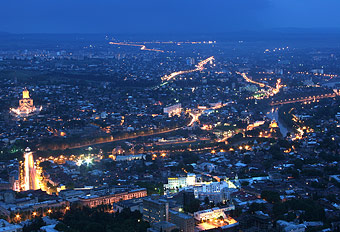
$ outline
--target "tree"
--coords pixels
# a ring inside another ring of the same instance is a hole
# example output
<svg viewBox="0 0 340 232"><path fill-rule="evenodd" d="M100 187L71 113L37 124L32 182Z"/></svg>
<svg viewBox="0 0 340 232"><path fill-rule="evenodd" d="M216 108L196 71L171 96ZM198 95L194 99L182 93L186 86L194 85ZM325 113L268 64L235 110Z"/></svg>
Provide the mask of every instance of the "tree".
<svg viewBox="0 0 340 232"><path fill-rule="evenodd" d="M193 199L193 200L189 202L189 203L184 206L184 211L188 212L193 213L197 211L199 211L200 207L200 201L197 199Z"/></svg>
<svg viewBox="0 0 340 232"><path fill-rule="evenodd" d="M263 190L261 194L261 198L262 198L271 203L277 203L281 201L281 200L280 196L278 192Z"/></svg>
<svg viewBox="0 0 340 232"><path fill-rule="evenodd" d="M210 202L209 198L207 197L205 197L204 200L205 205L208 205Z"/></svg>
<svg viewBox="0 0 340 232"><path fill-rule="evenodd" d="M67 231L68 229L68 228L64 223L60 222L55 226L55 228L54 229L58 231Z"/></svg>
<svg viewBox="0 0 340 232"><path fill-rule="evenodd" d="M30 224L26 224L23 229L23 232L26 232L39 231L39 230L41 227L46 225L46 224L40 216L39 218L33 219Z"/></svg>
<svg viewBox="0 0 340 232"><path fill-rule="evenodd" d="M177 228L172 230L170 231L172 232L179 232L181 231Z"/></svg>

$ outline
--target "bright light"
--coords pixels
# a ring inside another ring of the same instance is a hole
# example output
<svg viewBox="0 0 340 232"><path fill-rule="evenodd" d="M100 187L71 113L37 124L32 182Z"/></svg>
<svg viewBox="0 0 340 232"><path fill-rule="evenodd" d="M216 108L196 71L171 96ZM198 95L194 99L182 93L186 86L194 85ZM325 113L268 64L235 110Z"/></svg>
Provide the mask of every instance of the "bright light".
<svg viewBox="0 0 340 232"><path fill-rule="evenodd" d="M80 159L78 160L77 160L76 164L77 166L81 166L83 162L84 161Z"/></svg>
<svg viewBox="0 0 340 232"><path fill-rule="evenodd" d="M91 157L86 157L85 159L85 163L88 165L90 165L92 162L93 161Z"/></svg>

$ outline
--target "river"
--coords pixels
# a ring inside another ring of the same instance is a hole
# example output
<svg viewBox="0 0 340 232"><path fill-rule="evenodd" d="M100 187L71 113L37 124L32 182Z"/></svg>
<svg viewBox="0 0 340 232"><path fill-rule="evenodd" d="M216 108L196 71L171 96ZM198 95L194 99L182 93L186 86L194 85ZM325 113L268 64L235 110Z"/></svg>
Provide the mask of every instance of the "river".
<svg viewBox="0 0 340 232"><path fill-rule="evenodd" d="M275 120L277 123L280 129L280 131L284 138L286 136L288 132L292 133L292 131L288 128L285 126L283 122L279 120L279 114L278 116L279 107L274 107L272 108L266 112L266 116L272 120Z"/></svg>

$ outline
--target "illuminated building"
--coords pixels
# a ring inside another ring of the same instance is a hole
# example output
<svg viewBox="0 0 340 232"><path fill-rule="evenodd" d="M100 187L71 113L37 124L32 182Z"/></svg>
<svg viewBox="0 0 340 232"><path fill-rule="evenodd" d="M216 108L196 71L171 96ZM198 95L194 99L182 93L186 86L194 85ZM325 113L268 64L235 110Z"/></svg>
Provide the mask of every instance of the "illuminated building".
<svg viewBox="0 0 340 232"><path fill-rule="evenodd" d="M235 206L230 206L232 207L222 208L215 208L199 211L194 213L194 217L197 221L201 221L218 218L222 216L224 218L226 217L225 212L233 210L235 210Z"/></svg>
<svg viewBox="0 0 340 232"><path fill-rule="evenodd" d="M277 124L276 120L272 120L272 121L269 127L272 128L278 128L278 124Z"/></svg>
<svg viewBox="0 0 340 232"><path fill-rule="evenodd" d="M118 162L123 161L127 161L138 160L145 159L146 155L144 154L138 154L134 155L133 154L129 155L116 155L112 156L112 158L113 160Z"/></svg>
<svg viewBox="0 0 340 232"><path fill-rule="evenodd" d="M193 187L195 198L202 200L206 198L208 198L210 202L219 203L225 202L231 200L230 195L230 193L234 190L236 190L236 187L231 181L227 180L229 181L214 182L203 184L199 186L195 186Z"/></svg>
<svg viewBox="0 0 340 232"><path fill-rule="evenodd" d="M146 197L147 193L146 189L142 188L144 189L139 189L133 190L126 192L118 193L102 196L98 196L96 195L87 197L83 197L79 199L80 204L84 206L90 207L90 208L105 204L112 204L121 201L128 200L136 198Z"/></svg>
<svg viewBox="0 0 340 232"><path fill-rule="evenodd" d="M213 182L202 182L200 178L196 178L196 174L188 173L186 177L168 177L168 183L164 184L165 194L169 194L172 192L178 192L184 190L193 190L196 199L204 200L207 196L210 201L214 201L216 203L225 202L230 200L230 193L237 188L234 183L229 180L225 181Z"/></svg>
<svg viewBox="0 0 340 232"><path fill-rule="evenodd" d="M228 215L226 213L230 211L235 210L235 206L229 206L231 207L221 208L215 208L199 211L194 213L194 218L201 223L196 226L196 231L203 231L212 229L217 228L221 228L222 230L231 228L237 226L238 226L239 223Z"/></svg>
<svg viewBox="0 0 340 232"><path fill-rule="evenodd" d="M168 178L168 184L164 184L164 188L168 190L178 190L182 188L184 188L188 186L194 186L196 183L196 175L191 173L188 173L186 177L173 177Z"/></svg>
<svg viewBox="0 0 340 232"><path fill-rule="evenodd" d="M163 112L169 116L170 117L171 117L175 115L180 115L180 114L182 110L181 104L180 103L178 104L172 105L163 109Z"/></svg>
<svg viewBox="0 0 340 232"><path fill-rule="evenodd" d="M10 111L19 117L26 117L36 113L38 113L41 111L42 107L36 108L33 103L33 99L30 98L29 92L25 87L25 89L22 94L22 99L19 100L19 107L17 108L11 108Z"/></svg>

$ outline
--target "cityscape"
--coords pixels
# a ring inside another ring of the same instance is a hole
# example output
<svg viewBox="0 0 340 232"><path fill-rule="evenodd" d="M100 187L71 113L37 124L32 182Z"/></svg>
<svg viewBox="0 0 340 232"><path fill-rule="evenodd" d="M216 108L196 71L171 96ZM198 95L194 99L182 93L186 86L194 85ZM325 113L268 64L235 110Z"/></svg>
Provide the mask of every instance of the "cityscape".
<svg viewBox="0 0 340 232"><path fill-rule="evenodd" d="M75 5L64 2L57 6L32 3L29 13L18 12L16 20L0 25L0 49L0 231L13 232L39 231L44 232L197 232L201 231L288 232L340 231L340 31L330 19L318 19L319 26L311 27L313 14L306 13L305 20L291 12L291 18L283 22L267 12L277 4L271 1L216 3L206 6L199 1L195 9L209 16L210 27L194 32L195 25L206 26L202 18L191 21L192 12L183 12L191 7L183 3L183 11L177 9L180 3L145 3L133 2L151 15L159 16L163 6L176 9L173 16L187 19L180 24L168 21L168 33L163 32L163 17L156 23L146 12L145 19L129 3L109 3L104 7L90 0L85 0L80 9L90 14L75 13L55 23L52 18L53 12L36 25L31 25L33 13L48 7L65 7L65 15ZM129 9L135 14L111 29L103 20L110 17L94 12L100 9L103 13L116 7L122 11L114 10L118 16ZM232 11L240 8L249 13L243 20ZM340 8L340 3L324 0L330 3L321 9ZM230 6L230 15L223 17L209 11L220 12ZM310 9L317 7L315 1L300 0ZM30 14L26 22L14 23L21 18L20 14ZM290 8L299 7L298 3L288 2ZM146 24L144 33L139 30L141 23ZM88 16L94 20L84 27ZM253 8L262 12L261 17L253 12ZM3 9L13 9L10 2ZM229 21L229 30L222 26ZM264 16L266 23L258 19Z"/></svg>

